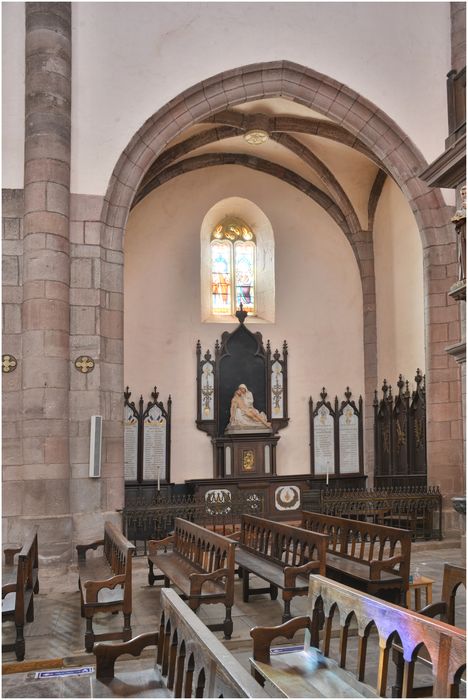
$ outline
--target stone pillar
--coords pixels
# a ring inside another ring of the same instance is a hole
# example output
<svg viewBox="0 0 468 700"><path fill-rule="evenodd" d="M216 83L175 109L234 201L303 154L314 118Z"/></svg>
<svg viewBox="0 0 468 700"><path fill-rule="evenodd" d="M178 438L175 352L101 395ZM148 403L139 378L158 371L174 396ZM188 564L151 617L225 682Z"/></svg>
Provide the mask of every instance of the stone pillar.
<svg viewBox="0 0 468 700"><path fill-rule="evenodd" d="M39 526L40 554L45 557L70 559L69 452L69 223L71 115L71 4L57 2L26 2L25 155L23 278L23 430L24 442L22 512L24 528L27 520Z"/></svg>

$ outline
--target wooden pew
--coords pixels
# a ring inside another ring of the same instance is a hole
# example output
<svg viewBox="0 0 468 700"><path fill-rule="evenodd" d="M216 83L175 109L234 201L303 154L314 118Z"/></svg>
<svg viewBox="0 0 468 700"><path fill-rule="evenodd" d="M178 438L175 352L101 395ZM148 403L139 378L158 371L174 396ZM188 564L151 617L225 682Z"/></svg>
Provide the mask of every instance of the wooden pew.
<svg viewBox="0 0 468 700"><path fill-rule="evenodd" d="M231 639L233 627L231 612L234 598L234 542L219 534L180 518L176 518L174 534L162 540L148 540L148 558L149 572L148 579L151 586L155 582L154 566L164 573L165 586L169 586L172 581L186 597L189 607L195 612L201 604L223 603L225 607L225 618L223 623L209 625L212 630L223 630L225 639Z"/></svg>
<svg viewBox="0 0 468 700"><path fill-rule="evenodd" d="M248 603L250 595L269 593L272 600L277 599L278 589L281 589L284 605L283 622L291 618L290 607L293 596L307 595L308 587L308 575L312 572L325 573L326 549L328 538L320 534L255 516L241 515L241 529L235 555L236 564L240 567L243 583L243 600ZM249 576L250 572L271 584L267 588L249 588Z"/></svg>
<svg viewBox="0 0 468 700"><path fill-rule="evenodd" d="M433 697L454 697L455 688L466 665L466 632L440 621L430 619L420 614L380 600L322 576L313 575L310 579L309 595L312 615L294 619L277 627L257 627L252 630L253 645L252 672L259 681L272 683L278 697L387 697L389 656L396 639L403 645L404 666L402 697L409 697L412 661L421 644L425 645L432 661ZM279 637L291 638L299 629L306 629L304 650L275 655L270 654L273 640ZM378 636L378 669L376 687L370 687L366 682L366 662L370 648L369 635L376 628ZM338 621L340 630L338 660L329 659L333 617ZM355 653L349 653L349 628L352 621L356 622L358 637L357 660ZM319 629L324 618L322 643L319 642ZM349 663L354 665L355 671L346 670Z"/></svg>
<svg viewBox="0 0 468 700"><path fill-rule="evenodd" d="M150 697L205 697L209 698L268 697L261 687L187 606L173 590L164 587L161 591L161 618L159 630L155 633L145 634L120 645L96 644L94 650L96 657L96 680L93 684L93 697L118 697L141 696L148 690ZM148 672L139 670L131 671L131 661L122 662L123 675L115 677L114 664L121 654L139 655L144 648L151 645L157 648L154 668Z"/></svg>
<svg viewBox="0 0 468 700"><path fill-rule="evenodd" d="M326 576L393 603L406 604L406 593L409 587L409 580L411 549L411 533L405 530L367 522L303 511L301 522L303 528L326 534L328 538Z"/></svg>
<svg viewBox="0 0 468 700"><path fill-rule="evenodd" d="M132 637L131 623L132 601L132 559L135 548L111 522L106 522L104 526L104 538L89 544L80 544L76 546L78 556L79 588L81 596L81 613L86 619L85 647L87 652L91 652L95 641L99 639L119 639L128 640ZM124 623L123 632L111 632L95 635L93 629L93 616L98 612L105 612L110 613L123 612ZM91 549L96 550L99 546L103 546L102 555L86 559L86 552Z"/></svg>
<svg viewBox="0 0 468 700"><path fill-rule="evenodd" d="M422 615L432 618L438 617L451 625L455 625L455 600L457 590L461 584L466 588L466 569L446 562L444 566L441 600L428 605L418 611ZM426 666L430 666L431 662L424 650L421 650L415 659L411 661L408 672L409 678L407 682L407 697L418 697L427 696L433 688L429 686L414 687L414 679L415 665L418 661ZM393 651L393 660L396 666L396 682L393 688L395 698L399 697L404 680L404 661L401 647L395 645Z"/></svg>
<svg viewBox="0 0 468 700"><path fill-rule="evenodd" d="M4 549L5 565L2 569L2 622L11 620L15 622L16 634L15 642L11 644L2 644L2 651L14 651L18 661L22 661L25 656L24 626L26 622L32 622L34 618L34 594L39 593L38 562L38 549L37 530L26 541L22 547ZM18 560L16 566L14 562L14 555L18 553Z"/></svg>

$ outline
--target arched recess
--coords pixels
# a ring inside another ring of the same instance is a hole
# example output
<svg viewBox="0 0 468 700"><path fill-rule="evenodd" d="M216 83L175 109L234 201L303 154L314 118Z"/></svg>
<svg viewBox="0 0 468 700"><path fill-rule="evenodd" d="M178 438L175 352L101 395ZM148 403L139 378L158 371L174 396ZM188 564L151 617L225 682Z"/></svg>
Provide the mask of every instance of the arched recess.
<svg viewBox="0 0 468 700"><path fill-rule="evenodd" d="M256 290L257 316L254 322L265 321L273 323L275 319L275 259L274 236L272 225L262 210L253 202L241 197L229 197L218 202L207 212L202 223L200 234L201 258L201 320L215 323L226 322L239 323L234 316L225 318L221 321L219 317L211 316L211 296L210 291L211 269L211 259L209 246L212 232L215 226L227 215L235 215L246 222L255 231L257 252L257 281Z"/></svg>
<svg viewBox="0 0 468 700"><path fill-rule="evenodd" d="M429 387L427 408L428 424L428 459L429 481L439 483L447 497L455 494L461 485L462 453L462 436L450 431L450 424L461 426L460 377L459 369L441 346L440 337L449 338L449 324L459 320L456 305L448 305L447 299L433 303L441 285L446 283L446 290L456 281L456 249L455 234L449 223L451 209L446 206L439 190L429 188L417 176L428 165L419 150L391 118L368 100L346 86L309 68L287 61L275 61L244 66L216 75L184 91L147 120L134 136L118 160L108 186L101 215L102 229L101 241L103 266L101 315L105 320L107 312L118 310L115 296L123 293L122 262L113 262L122 254L125 225L138 186L151 164L167 144L187 127L240 103L271 97L282 97L310 107L342 126L369 150L393 178L406 196L417 222L424 248L424 276L427 386L434 382L453 387L449 400L441 405ZM101 326L102 349L101 356L101 382L103 415L114 424L108 428L124 444L120 416L121 391L123 384L123 352L120 363L113 352L111 359L106 356L106 323ZM366 375L366 404L368 418L371 414L372 389ZM363 232L362 248L366 259L373 242ZM450 438L440 441L440 428L448 425ZM375 323L375 309L369 311L365 325ZM372 346L368 343L365 364L371 360ZM110 338L116 338L113 327Z"/></svg>

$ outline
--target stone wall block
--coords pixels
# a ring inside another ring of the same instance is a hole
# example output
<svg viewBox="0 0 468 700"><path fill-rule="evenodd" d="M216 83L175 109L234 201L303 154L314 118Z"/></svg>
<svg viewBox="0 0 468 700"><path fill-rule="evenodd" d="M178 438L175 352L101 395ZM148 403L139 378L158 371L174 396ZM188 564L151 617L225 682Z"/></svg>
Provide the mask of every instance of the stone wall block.
<svg viewBox="0 0 468 700"><path fill-rule="evenodd" d="M43 418L45 414L45 390L43 386L31 388L27 387L23 388L23 414L26 419L30 419Z"/></svg>
<svg viewBox="0 0 468 700"><path fill-rule="evenodd" d="M120 339L123 338L123 313L119 311L112 311L104 309L101 309L100 315L101 335L106 338Z"/></svg>
<svg viewBox="0 0 468 700"><path fill-rule="evenodd" d="M13 439L4 439L3 442L2 457L3 465L18 465L22 464L23 457L22 456L22 446L20 441Z"/></svg>
<svg viewBox="0 0 468 700"><path fill-rule="evenodd" d="M111 292L106 294L106 304L101 304L110 310L114 310L123 311L124 307L124 298L122 293Z"/></svg>
<svg viewBox="0 0 468 700"><path fill-rule="evenodd" d="M86 221L84 225L85 227L85 244L90 245L99 245L101 237L101 223L98 221Z"/></svg>
<svg viewBox="0 0 468 700"><path fill-rule="evenodd" d="M46 192L46 209L49 211L68 215L69 207L69 188L53 182L48 182Z"/></svg>
<svg viewBox="0 0 468 700"><path fill-rule="evenodd" d="M24 191L21 189L2 189L2 216L5 218L19 218L23 216L24 210Z"/></svg>
<svg viewBox="0 0 468 700"><path fill-rule="evenodd" d="M23 251L24 255L29 254L27 253L33 254L39 250L43 250L46 248L47 234L45 233L32 233L26 234L23 240Z"/></svg>
<svg viewBox="0 0 468 700"><path fill-rule="evenodd" d="M54 158L46 157L42 157L38 159L29 159L25 169L25 189L29 185L37 181L50 182L65 184L69 182L70 178L70 167L68 162L61 161Z"/></svg>
<svg viewBox="0 0 468 700"><path fill-rule="evenodd" d="M28 212L43 211L46 207L46 182L36 182L29 184L31 185L25 189L25 207Z"/></svg>
<svg viewBox="0 0 468 700"><path fill-rule="evenodd" d="M74 469L80 464L86 464L86 471L85 476L88 476L90 442L88 436L84 437L76 437L70 438L70 459L74 465ZM77 473L72 475L72 477L80 475Z"/></svg>
<svg viewBox="0 0 468 700"><path fill-rule="evenodd" d="M106 478L103 482L101 506L109 511L114 511L123 508L125 495L124 494L124 481L120 478L116 477L114 478Z"/></svg>
<svg viewBox="0 0 468 700"><path fill-rule="evenodd" d="M70 224L70 243L75 244L80 244L78 245L84 244L84 222L78 221L71 221Z"/></svg>
<svg viewBox="0 0 468 700"><path fill-rule="evenodd" d="M49 464L69 464L69 443L68 436L64 437L47 437L44 442L45 456L45 462Z"/></svg>
<svg viewBox="0 0 468 700"><path fill-rule="evenodd" d="M88 259L73 259L71 262L70 285L74 288L82 288L89 289L92 285L92 261Z"/></svg>
<svg viewBox="0 0 468 700"><path fill-rule="evenodd" d="M74 194L72 193L70 197L70 219L73 221L99 221L103 204L103 197L95 195L88 195Z"/></svg>
<svg viewBox="0 0 468 700"><path fill-rule="evenodd" d="M123 266L118 264L101 261L101 285L104 290L111 292L121 292L123 288Z"/></svg>
<svg viewBox="0 0 468 700"><path fill-rule="evenodd" d="M44 211L42 212L34 212L25 214L24 221L24 234L25 236L30 233L34 234L39 233L49 233L61 236L68 240L68 218L61 213Z"/></svg>
<svg viewBox="0 0 468 700"><path fill-rule="evenodd" d="M68 410L68 400L69 402L68 392L64 392L62 387L58 388L49 387L44 390L44 414L46 418L60 419Z"/></svg>
<svg viewBox="0 0 468 700"><path fill-rule="evenodd" d="M70 338L70 353L73 358L75 354L79 355L86 354L90 355L94 358L97 359L99 355L101 341L98 335L72 335Z"/></svg>
<svg viewBox="0 0 468 700"><path fill-rule="evenodd" d="M70 332L73 334L94 335L96 331L96 312L94 307L72 306L74 307L70 307Z"/></svg>
<svg viewBox="0 0 468 700"><path fill-rule="evenodd" d="M68 364L61 358L30 357L23 367L23 385L25 389L30 388L48 387L59 388L68 388Z"/></svg>
<svg viewBox="0 0 468 700"><path fill-rule="evenodd" d="M82 479L74 479L70 489L70 504L73 513L99 512L101 500L101 479L88 478Z"/></svg>
<svg viewBox="0 0 468 700"><path fill-rule="evenodd" d="M50 299L31 299L25 301L23 305L23 322L25 330L55 330L68 331L69 323L69 310L67 304L58 300Z"/></svg>
<svg viewBox="0 0 468 700"><path fill-rule="evenodd" d="M16 304L3 304L3 332L9 334L19 334L22 330L21 307Z"/></svg>
<svg viewBox="0 0 468 700"><path fill-rule="evenodd" d="M122 359L123 355L123 339L115 339L105 338L103 344L103 348L102 359L104 362L115 363L120 363Z"/></svg>
<svg viewBox="0 0 468 700"><path fill-rule="evenodd" d="M17 219L8 219L4 218L2 224L2 230L3 240L15 240L21 238L22 230L22 226L21 222Z"/></svg>
<svg viewBox="0 0 468 700"><path fill-rule="evenodd" d="M17 257L4 255L2 259L2 279L4 285L8 285L17 286L19 283L19 261Z"/></svg>
<svg viewBox="0 0 468 700"><path fill-rule="evenodd" d="M43 345L44 343L44 355L47 357L52 357L63 358L68 351L69 345L69 337L68 333L61 331L46 331L44 333Z"/></svg>
<svg viewBox="0 0 468 700"><path fill-rule="evenodd" d="M63 252L52 250L37 250L34 254L30 254L25 258L24 271L24 276L25 280L41 280L58 281L68 285L69 279L68 256Z"/></svg>
<svg viewBox="0 0 468 700"><path fill-rule="evenodd" d="M42 355L44 348L44 330L28 330L23 333L22 353L25 358L32 356Z"/></svg>
<svg viewBox="0 0 468 700"><path fill-rule="evenodd" d="M42 438L23 436L23 459L26 464L44 464L44 442Z"/></svg>
<svg viewBox="0 0 468 700"><path fill-rule="evenodd" d="M83 391L75 391L73 394L73 400L70 407L70 416L72 420L85 421L89 421L90 417L93 415L99 414L100 408L100 399L99 392Z"/></svg>
<svg viewBox="0 0 468 700"><path fill-rule="evenodd" d="M55 159L64 163L68 163L69 155L69 144L66 140L58 139L53 135L45 133L40 135L30 136L25 143L25 174L28 170L28 165L30 161ZM28 181L31 181L32 177L27 173Z"/></svg>
<svg viewBox="0 0 468 700"><path fill-rule="evenodd" d="M72 288L70 291L70 304L73 306L100 306L100 291L97 289L88 289L84 288L74 289Z"/></svg>
<svg viewBox="0 0 468 700"><path fill-rule="evenodd" d="M4 517L9 516L20 516L23 512L23 501L22 497L23 491L22 483L18 481L14 482L4 482L2 490L2 513ZM22 540L18 538L17 543L21 542ZM3 540L3 541L5 545L5 540Z"/></svg>
<svg viewBox="0 0 468 700"><path fill-rule="evenodd" d="M24 511L32 516L45 514L49 515L66 514L70 512L69 507L69 487L68 480L60 480L48 479L50 480L32 481L23 481L23 487ZM52 541L56 542L57 537L57 532Z"/></svg>

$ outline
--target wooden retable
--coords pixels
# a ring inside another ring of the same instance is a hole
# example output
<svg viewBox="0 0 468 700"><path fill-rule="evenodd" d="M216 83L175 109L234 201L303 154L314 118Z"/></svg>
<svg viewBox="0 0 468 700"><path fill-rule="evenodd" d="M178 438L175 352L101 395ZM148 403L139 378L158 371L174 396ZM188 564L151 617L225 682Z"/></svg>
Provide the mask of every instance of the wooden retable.
<svg viewBox="0 0 468 700"><path fill-rule="evenodd" d="M421 604L421 590L425 590L426 601L424 605L428 605L432 603L432 584L435 582L431 579L420 575L416 580L409 582L409 588L406 595L406 603L408 608L417 611L423 607ZM411 592L414 591L414 608L411 607Z"/></svg>

